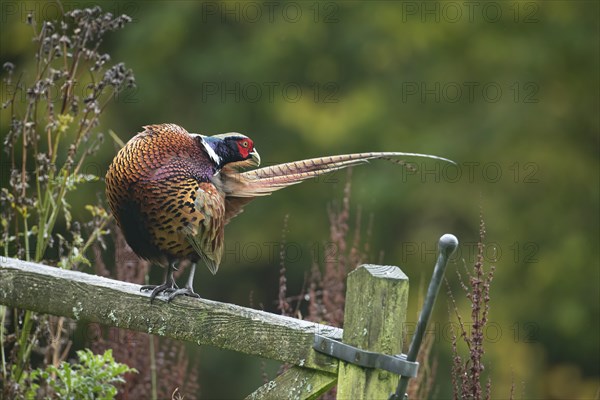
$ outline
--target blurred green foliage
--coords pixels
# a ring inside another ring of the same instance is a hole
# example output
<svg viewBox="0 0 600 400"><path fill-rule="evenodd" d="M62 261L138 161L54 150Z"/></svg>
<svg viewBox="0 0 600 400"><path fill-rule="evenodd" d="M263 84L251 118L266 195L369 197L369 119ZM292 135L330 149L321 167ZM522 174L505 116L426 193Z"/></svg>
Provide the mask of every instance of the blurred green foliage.
<svg viewBox="0 0 600 400"><path fill-rule="evenodd" d="M123 375L130 373L138 373L135 369L130 368L126 365L115 362L110 349L101 354L95 355L90 349L76 351L79 362L73 365L67 362L63 362L57 367L49 365L43 370L39 369L33 370L30 377L33 383L27 391L26 398L31 399L35 398L41 383L51 389L50 393L60 399L98 399L107 400L114 399L117 393L116 384L125 382Z"/></svg>
<svg viewBox="0 0 600 400"><path fill-rule="evenodd" d="M454 271L474 263L480 210L487 225L487 263L496 265L487 349L487 365L496 398L507 397L514 383L516 398L591 398L597 394L600 373L599 212L599 2L504 2L206 2L195 1L109 2L102 2L104 10L131 15L134 22L103 45L135 72L138 88L122 95L107 113L102 126L126 141L148 123L173 122L199 133L243 132L253 138L265 164L350 152L389 150L423 152L452 158L459 168L418 161L416 173L381 161L353 170L352 203L362 213L363 229L372 214L371 261L400 266L412 280L411 321L417 320L417 288L429 281L437 240L446 231L455 234L463 244L447 277L458 298L462 298ZM346 175L342 173L285 190L251 204L226 230L226 254L218 275L199 272L196 288L203 297L245 305L250 303L274 311L278 283L279 243L284 216L289 213L287 244L288 293L299 293L314 256L323 258L328 231L327 205L341 197ZM207 348L200 357L203 396L239 397L261 384L259 361ZM20 71L31 74L31 34L24 22L29 9L44 17L57 11L55 3L2 1L1 63L12 61ZM451 355L445 297L441 296L431 330L439 363L436 398L451 394L449 376ZM104 192L102 181L73 196L73 218ZM90 173L105 171L117 148L109 139L101 153L83 167ZM10 123L3 117L0 126L3 138ZM3 86L3 102L12 90ZM82 4L63 1L66 9Z"/></svg>

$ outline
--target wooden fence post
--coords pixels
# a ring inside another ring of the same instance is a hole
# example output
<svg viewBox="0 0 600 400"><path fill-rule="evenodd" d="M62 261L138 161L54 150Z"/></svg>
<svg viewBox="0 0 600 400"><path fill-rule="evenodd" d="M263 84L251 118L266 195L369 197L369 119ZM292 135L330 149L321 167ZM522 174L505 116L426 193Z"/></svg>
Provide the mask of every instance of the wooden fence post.
<svg viewBox="0 0 600 400"><path fill-rule="evenodd" d="M400 354L402 349L403 328L406 317L409 283L408 278L398 267L390 266L362 265L348 275L344 320L343 343L365 350L391 355ZM399 377L392 373L383 370L363 368L346 362L340 362L338 374L338 384L337 395L338 399L387 399L395 390Z"/></svg>

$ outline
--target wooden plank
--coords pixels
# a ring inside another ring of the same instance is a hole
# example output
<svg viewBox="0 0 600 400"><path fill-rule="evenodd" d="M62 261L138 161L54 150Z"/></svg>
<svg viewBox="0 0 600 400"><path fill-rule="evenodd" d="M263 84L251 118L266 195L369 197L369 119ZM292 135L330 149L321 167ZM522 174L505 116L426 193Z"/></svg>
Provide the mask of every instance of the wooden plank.
<svg viewBox="0 0 600 400"><path fill-rule="evenodd" d="M117 281L93 275L36 264L10 258L0 258L0 304L55 315L129 329L191 342L201 345L209 345L332 373L337 373L338 361L316 352L312 348L315 333L338 339L343 335L340 329L229 304L202 299L178 297L169 303L159 300L150 305L148 293L141 293L139 285Z"/></svg>
<svg viewBox="0 0 600 400"><path fill-rule="evenodd" d="M400 354L402 347L402 328L406 318L409 282L405 274L398 267L388 266L363 265L349 274L348 279L345 309L343 342L361 349L391 355ZM387 371L360 367L349 363L340 362L337 393L339 399L387 399L395 390L399 377Z"/></svg>
<svg viewBox="0 0 600 400"><path fill-rule="evenodd" d="M266 383L246 398L246 400L256 400L303 399L314 399L334 386L337 380L337 375L309 369L294 366L273 380Z"/></svg>

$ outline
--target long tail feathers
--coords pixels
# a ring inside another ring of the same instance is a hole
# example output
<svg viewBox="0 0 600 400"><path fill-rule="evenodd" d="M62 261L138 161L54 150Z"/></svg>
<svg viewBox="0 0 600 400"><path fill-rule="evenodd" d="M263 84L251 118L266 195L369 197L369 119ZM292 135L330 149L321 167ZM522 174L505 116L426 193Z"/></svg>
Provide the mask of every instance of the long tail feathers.
<svg viewBox="0 0 600 400"><path fill-rule="evenodd" d="M359 153L316 158L280 164L240 173L229 175L230 181L228 195L238 197L251 197L267 195L282 188L299 183L307 179L312 178L345 168L365 163L374 159L384 159L397 162L399 157L413 157L428 158L448 162L454 164L453 161L441 157L425 154L397 152L371 152L369 153Z"/></svg>

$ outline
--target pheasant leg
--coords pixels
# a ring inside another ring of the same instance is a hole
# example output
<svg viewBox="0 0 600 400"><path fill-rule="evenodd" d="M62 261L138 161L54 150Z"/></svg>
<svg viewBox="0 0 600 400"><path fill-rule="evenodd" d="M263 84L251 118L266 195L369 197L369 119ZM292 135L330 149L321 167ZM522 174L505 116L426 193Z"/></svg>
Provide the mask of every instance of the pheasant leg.
<svg viewBox="0 0 600 400"><path fill-rule="evenodd" d="M168 302L177 296L182 295L186 295L191 297L200 298L198 294L194 292L193 285L194 276L196 267L196 263L192 263L191 270L188 279L184 287L170 292L167 300Z"/></svg>
<svg viewBox="0 0 600 400"><path fill-rule="evenodd" d="M173 274L176 269L175 267L175 263L170 263L167 269L166 277L164 283L160 285L145 285L141 287L140 291L152 290L150 297L151 303L158 294L162 293L169 294L178 290L179 290L175 282Z"/></svg>

